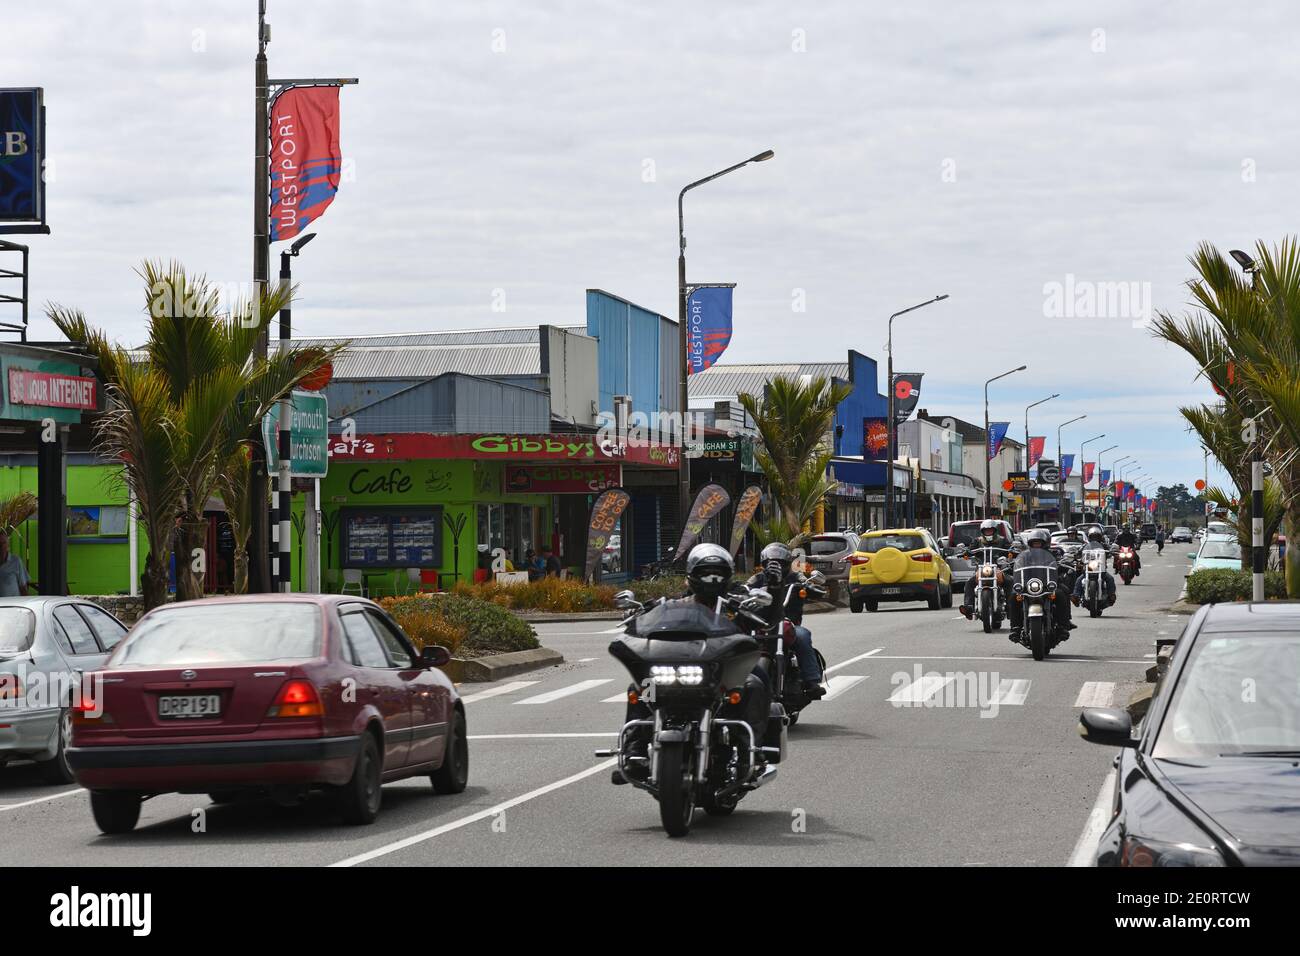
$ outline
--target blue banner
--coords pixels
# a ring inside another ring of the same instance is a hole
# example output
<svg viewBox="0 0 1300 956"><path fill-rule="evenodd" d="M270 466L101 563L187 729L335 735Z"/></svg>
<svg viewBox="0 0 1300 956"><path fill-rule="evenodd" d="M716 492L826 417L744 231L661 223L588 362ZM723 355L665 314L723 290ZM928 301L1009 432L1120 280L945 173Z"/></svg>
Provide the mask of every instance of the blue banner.
<svg viewBox="0 0 1300 956"><path fill-rule="evenodd" d="M0 221L44 222L43 169L43 92L40 88L0 90Z"/></svg>
<svg viewBox="0 0 1300 956"><path fill-rule="evenodd" d="M1100 473L1100 486L1105 489L1110 483L1111 470L1102 470Z"/></svg>
<svg viewBox="0 0 1300 956"><path fill-rule="evenodd" d="M988 442L988 456L990 461L997 458L1011 422L991 422L989 427Z"/></svg>
<svg viewBox="0 0 1300 956"><path fill-rule="evenodd" d="M730 342L732 334L732 289L724 287L706 287L696 289L689 295L687 304L688 372L692 374L700 372L714 365Z"/></svg>
<svg viewBox="0 0 1300 956"><path fill-rule="evenodd" d="M1061 469L1063 480L1070 478L1073 467L1075 455L1071 454L1062 454Z"/></svg>

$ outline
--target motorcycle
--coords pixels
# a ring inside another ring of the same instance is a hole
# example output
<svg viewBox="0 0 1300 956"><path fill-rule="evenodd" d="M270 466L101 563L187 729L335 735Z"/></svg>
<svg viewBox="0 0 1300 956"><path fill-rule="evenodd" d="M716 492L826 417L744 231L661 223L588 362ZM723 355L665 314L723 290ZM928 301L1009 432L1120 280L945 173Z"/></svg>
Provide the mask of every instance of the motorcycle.
<svg viewBox="0 0 1300 956"><path fill-rule="evenodd" d="M1108 594L1103 573L1109 555L1108 551L1098 548L1086 550L1083 555L1083 572L1086 576L1084 585L1083 604L1087 607L1092 618L1098 618L1102 615L1103 609L1112 603L1112 595Z"/></svg>
<svg viewBox="0 0 1300 956"><path fill-rule="evenodd" d="M1058 568L1047 565L1015 568L1013 590L1015 600L1022 603L1022 626L1020 643L1029 648L1035 661L1041 661L1061 641L1061 633L1055 622L1053 609L1058 585Z"/></svg>
<svg viewBox="0 0 1300 956"><path fill-rule="evenodd" d="M775 640L775 682L767 713L763 713L762 680L750 673L765 655L763 632L773 629L761 612L773 602L767 590L740 588L721 597L714 609L692 601L660 601L644 605L636 602L630 590L616 594L616 605L628 612L625 635L611 643L609 651L631 674L635 687L629 690L629 703L644 703L652 716L627 721L620 730L616 749L596 751L596 757L617 757L619 779L651 794L658 802L662 827L672 837L688 835L697 803L709 815L729 815L744 795L772 781L786 752L788 723L781 700L784 660L781 640ZM636 738L646 742L644 755L632 746ZM756 634L744 633L737 620L754 629Z"/></svg>
<svg viewBox="0 0 1300 956"><path fill-rule="evenodd" d="M782 611L777 624L768 624L754 632L763 646L765 657L763 665L769 674L772 686L778 691L773 696L781 701L790 727L797 723L800 712L817 698L808 697L801 680L786 680L797 660L791 656L797 627L784 613L789 606L797 588L802 590L801 598L811 596L825 599L827 592L824 586L825 578L821 571L815 571L799 584L786 584L780 607ZM820 651L814 648L821 672L825 675L826 663ZM775 639L779 631L780 641Z"/></svg>
<svg viewBox="0 0 1300 956"><path fill-rule="evenodd" d="M1136 556L1133 548L1129 546L1120 546L1115 554L1114 563L1115 573L1123 579L1125 585L1129 585L1136 573Z"/></svg>
<svg viewBox="0 0 1300 956"><path fill-rule="evenodd" d="M1000 629L1006 615L1005 596L1001 585L1005 568L1007 564L1006 552L1002 549L986 545L978 548L975 552L967 551L963 556L977 561L976 598L976 611L986 634Z"/></svg>
<svg viewBox="0 0 1300 956"><path fill-rule="evenodd" d="M649 563L643 568L641 579L645 581L655 581L670 576L674 574L675 548L669 546L665 551L660 560Z"/></svg>

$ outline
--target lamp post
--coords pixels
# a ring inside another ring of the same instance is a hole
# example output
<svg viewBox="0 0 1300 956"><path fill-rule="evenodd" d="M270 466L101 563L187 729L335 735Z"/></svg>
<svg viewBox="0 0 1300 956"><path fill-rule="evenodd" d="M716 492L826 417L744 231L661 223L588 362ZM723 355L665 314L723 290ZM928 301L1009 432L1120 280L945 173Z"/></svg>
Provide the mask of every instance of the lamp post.
<svg viewBox="0 0 1300 956"><path fill-rule="evenodd" d="M987 521L990 517L991 505L991 465L990 448L991 442L989 414L988 386L993 382L1015 373L1027 369L1026 364L991 378L984 383L984 411L985 439L986 479L984 517Z"/></svg>
<svg viewBox="0 0 1300 956"><path fill-rule="evenodd" d="M1252 600L1258 602L1265 600L1264 578L1267 556L1263 535L1264 480L1262 445L1258 435L1257 416L1248 420L1249 424L1243 432L1243 437L1249 437L1251 470L1252 568ZM1252 290L1259 290L1259 267L1253 258L1240 250L1230 250L1230 254L1247 275L1251 276Z"/></svg>
<svg viewBox="0 0 1300 956"><path fill-rule="evenodd" d="M1126 455L1116 460L1112 465L1112 479L1111 484L1114 485L1118 484L1120 471L1119 467L1123 462L1131 460L1131 456Z"/></svg>
<svg viewBox="0 0 1300 956"><path fill-rule="evenodd" d="M892 527L893 503L893 479L896 439L896 427L894 407L895 394L892 349L892 321L900 316L948 298L948 294L941 294L911 307L899 311L890 315L887 324L887 455L885 474L885 527Z"/></svg>
<svg viewBox="0 0 1300 956"><path fill-rule="evenodd" d="M1059 471L1058 489L1058 512L1062 529L1068 525L1064 502L1065 478L1062 450L1062 442L1061 433L1064 427L1087 418L1086 413L1069 420L1058 426L1058 459L1057 463Z"/></svg>
<svg viewBox="0 0 1300 956"><path fill-rule="evenodd" d="M1079 469L1081 484L1081 511L1086 511L1086 473L1084 457L1084 448L1087 444L1105 437L1104 433L1093 437L1081 443L1080 447L1079 462Z"/></svg>
<svg viewBox="0 0 1300 956"><path fill-rule="evenodd" d="M1102 481L1102 465L1101 456L1107 452L1120 447L1116 444L1109 447L1098 452L1097 464L1096 464L1098 488L1098 512L1104 518L1106 516L1105 499L1105 493ZM1103 519L1100 523L1104 524L1106 523Z"/></svg>
<svg viewBox="0 0 1300 956"><path fill-rule="evenodd" d="M1121 483L1126 484L1125 476L1134 468L1141 468L1140 464L1134 460L1132 460L1124 466L1120 473L1120 479ZM1127 501L1127 487L1125 491L1124 501ZM1121 509L1126 512L1127 509Z"/></svg>
<svg viewBox="0 0 1300 956"><path fill-rule="evenodd" d="M686 281L686 269L683 201L687 192L750 164L766 161L774 157L774 151L770 149L687 185L678 194L679 246L678 272L679 326L679 408L681 415L681 449L679 463L679 529L685 525L691 505L689 461L687 454L686 435L689 412L688 408L689 340L687 315L689 290ZM685 558L679 555L673 559Z"/></svg>
<svg viewBox="0 0 1300 956"><path fill-rule="evenodd" d="M1029 423L1029 410L1036 406L1059 397L1059 392L1026 406L1025 413L1025 443L1026 451L1025 466L1027 472L1030 466L1029 459L1030 452L1029 449L1030 442Z"/></svg>

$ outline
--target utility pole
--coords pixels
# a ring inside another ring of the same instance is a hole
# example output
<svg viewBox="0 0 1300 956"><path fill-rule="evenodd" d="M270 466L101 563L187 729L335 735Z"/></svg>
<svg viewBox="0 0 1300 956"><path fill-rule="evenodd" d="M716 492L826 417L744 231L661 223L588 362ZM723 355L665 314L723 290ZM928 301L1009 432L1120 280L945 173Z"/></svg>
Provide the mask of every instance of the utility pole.
<svg viewBox="0 0 1300 956"><path fill-rule="evenodd" d="M265 22L266 0L259 0L258 25L258 51L255 62L255 157L253 247L253 315L261 322L260 308L267 286L269 268L269 121L268 104L269 88L266 46L269 41L269 25ZM268 477L266 451L261 441L253 441L251 450L250 481L251 517L249 575L249 593L261 593L274 590L270 572L271 530L268 520ZM263 328L258 337L256 354L264 360L267 356L269 328Z"/></svg>

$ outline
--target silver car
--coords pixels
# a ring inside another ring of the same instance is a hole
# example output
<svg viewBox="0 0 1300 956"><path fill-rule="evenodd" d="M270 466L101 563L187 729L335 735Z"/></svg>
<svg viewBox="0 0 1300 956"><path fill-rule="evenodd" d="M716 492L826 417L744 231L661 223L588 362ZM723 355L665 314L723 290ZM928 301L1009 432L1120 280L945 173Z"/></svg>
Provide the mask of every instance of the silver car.
<svg viewBox="0 0 1300 956"><path fill-rule="evenodd" d="M81 672L99 669L109 653L127 633L126 626L98 606L66 596L0 598L0 767L13 757L35 760L48 783L69 783L74 780L63 753L70 737L70 702L79 689Z"/></svg>
<svg viewBox="0 0 1300 956"><path fill-rule="evenodd" d="M855 532L828 532L812 536L805 548L809 571L821 571L830 586L831 598L835 599L847 588L850 567L846 559L855 553L860 539Z"/></svg>

